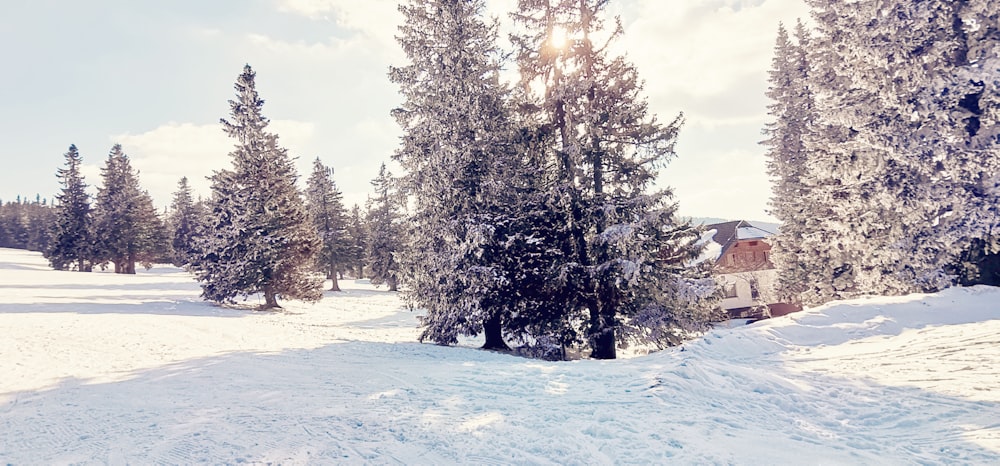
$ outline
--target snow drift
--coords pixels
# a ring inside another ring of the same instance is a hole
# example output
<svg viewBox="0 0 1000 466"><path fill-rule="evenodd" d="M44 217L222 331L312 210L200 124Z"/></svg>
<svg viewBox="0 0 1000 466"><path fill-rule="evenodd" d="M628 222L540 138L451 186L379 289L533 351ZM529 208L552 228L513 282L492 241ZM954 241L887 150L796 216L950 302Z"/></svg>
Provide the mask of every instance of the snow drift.
<svg viewBox="0 0 1000 466"><path fill-rule="evenodd" d="M997 464L1000 455L1000 289L985 287L949 290L939 294L845 301L747 326L721 328L680 348L625 360L605 361L543 362L472 349L416 344L417 316L403 309L396 296L361 282L346 282L344 293L330 293L317 305L291 303L280 314L214 307L198 299L198 287L184 271L162 267L130 276L50 271L38 254L0 249L0 461L7 463L166 463L583 464L915 464Z"/></svg>

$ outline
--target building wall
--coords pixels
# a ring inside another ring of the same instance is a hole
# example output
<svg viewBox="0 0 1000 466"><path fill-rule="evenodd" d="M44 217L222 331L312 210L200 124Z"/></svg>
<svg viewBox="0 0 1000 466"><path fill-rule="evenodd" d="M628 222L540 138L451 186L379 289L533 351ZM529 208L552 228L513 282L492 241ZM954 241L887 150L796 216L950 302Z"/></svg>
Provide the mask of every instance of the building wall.
<svg viewBox="0 0 1000 466"><path fill-rule="evenodd" d="M717 266L724 273L740 270L750 270L773 269L774 267L770 260L770 256L771 246L765 241L761 239L755 239L751 240L738 240L728 248L724 252L717 262Z"/></svg>
<svg viewBox="0 0 1000 466"><path fill-rule="evenodd" d="M775 286L777 279L777 269L768 269L742 272L722 273L714 275L717 281L723 287L735 285L737 297L731 298L724 298L721 302L721 307L726 310L748 307L758 303L771 304L776 302ZM755 301L752 297L751 288L751 280L757 280L760 293L760 299Z"/></svg>

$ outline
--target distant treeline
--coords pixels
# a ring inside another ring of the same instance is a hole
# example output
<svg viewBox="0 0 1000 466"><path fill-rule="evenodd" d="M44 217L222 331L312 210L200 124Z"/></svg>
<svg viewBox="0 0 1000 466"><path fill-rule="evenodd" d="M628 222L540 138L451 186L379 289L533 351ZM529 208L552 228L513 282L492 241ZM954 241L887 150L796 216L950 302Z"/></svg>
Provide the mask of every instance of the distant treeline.
<svg viewBox="0 0 1000 466"><path fill-rule="evenodd" d="M52 227L55 217L55 211L46 199L36 196L35 200L29 202L19 196L14 201L0 202L0 247L6 248L25 249L35 251L44 251L51 240Z"/></svg>

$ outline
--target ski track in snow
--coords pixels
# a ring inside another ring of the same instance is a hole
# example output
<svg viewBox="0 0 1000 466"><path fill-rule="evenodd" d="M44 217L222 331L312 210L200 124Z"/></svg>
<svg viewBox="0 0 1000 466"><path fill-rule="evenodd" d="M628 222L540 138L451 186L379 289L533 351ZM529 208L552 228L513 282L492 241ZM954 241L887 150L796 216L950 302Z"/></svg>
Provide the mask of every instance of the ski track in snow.
<svg viewBox="0 0 1000 466"><path fill-rule="evenodd" d="M719 329L680 348L618 361L544 362L466 348L450 348L418 343L417 315L404 309L397 296L361 282L343 281L344 293L331 293L319 304L286 303L283 313L223 308L202 302L190 276L168 266L125 276L50 271L38 254L0 248L0 462L15 464L190 464L195 463L372 464L999 464L1000 454L1000 290L986 287L949 290L935 295L868 299L837 303L744 327Z"/></svg>

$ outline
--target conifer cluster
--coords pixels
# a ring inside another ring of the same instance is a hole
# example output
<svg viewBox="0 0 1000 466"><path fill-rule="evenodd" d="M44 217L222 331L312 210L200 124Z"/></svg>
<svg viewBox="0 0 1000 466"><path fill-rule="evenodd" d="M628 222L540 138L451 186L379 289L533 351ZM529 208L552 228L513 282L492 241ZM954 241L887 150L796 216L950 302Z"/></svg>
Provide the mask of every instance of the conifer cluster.
<svg viewBox="0 0 1000 466"><path fill-rule="evenodd" d="M846 2L841 0L809 0L815 26L810 32L799 24L792 42L783 28L779 31L769 93L773 121L766 130L771 173L776 182L771 212L784 223L775 248L775 259L780 268L782 287L789 296L810 304L866 294L890 294L935 290L954 284L1000 284L1000 242L997 235L1000 174L1000 94L1000 6L995 0Z"/></svg>

